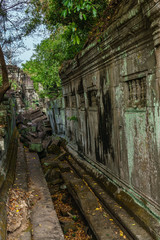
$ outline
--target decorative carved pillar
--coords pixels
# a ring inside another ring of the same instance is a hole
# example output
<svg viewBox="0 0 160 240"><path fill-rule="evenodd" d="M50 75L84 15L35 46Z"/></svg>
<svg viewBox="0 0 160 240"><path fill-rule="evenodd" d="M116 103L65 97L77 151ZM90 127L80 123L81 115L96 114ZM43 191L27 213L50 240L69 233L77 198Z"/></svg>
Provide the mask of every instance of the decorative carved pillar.
<svg viewBox="0 0 160 240"><path fill-rule="evenodd" d="M150 16L151 22L151 28L153 32L152 32L154 44L155 49L156 63L156 76L157 88L157 92L159 100L160 100L160 3L158 0L157 2L153 8L151 10L151 18Z"/></svg>

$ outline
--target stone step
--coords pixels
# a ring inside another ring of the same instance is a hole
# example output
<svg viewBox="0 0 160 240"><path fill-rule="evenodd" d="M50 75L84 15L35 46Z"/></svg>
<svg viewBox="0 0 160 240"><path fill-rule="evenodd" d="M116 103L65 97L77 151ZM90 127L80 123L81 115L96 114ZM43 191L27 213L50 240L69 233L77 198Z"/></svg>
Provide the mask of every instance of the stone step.
<svg viewBox="0 0 160 240"><path fill-rule="evenodd" d="M40 118L34 118L36 119L32 120L32 123L35 123L42 122L48 118L44 115L45 116L38 117Z"/></svg>
<svg viewBox="0 0 160 240"><path fill-rule="evenodd" d="M70 166L70 165L65 162L62 162L58 164L61 171L61 174L65 183L67 186L67 188L73 197L80 209L83 215L87 221L96 239L103 240L120 240L125 239L123 238L128 239L110 215L105 210L94 193L89 187L87 183L76 174ZM120 235L121 232L121 237Z"/></svg>
<svg viewBox="0 0 160 240"><path fill-rule="evenodd" d="M22 189L26 191L28 190L27 179L27 165L25 159L24 148L22 143L20 142L19 141L17 156L17 161L16 165L15 178L14 183L15 187L21 188Z"/></svg>
<svg viewBox="0 0 160 240"><path fill-rule="evenodd" d="M44 125L47 129L47 127L51 127L50 121L49 123L44 123Z"/></svg>
<svg viewBox="0 0 160 240"><path fill-rule="evenodd" d="M40 112L34 113L36 114L31 114L30 117L31 122L32 121L39 118L43 116L43 113L39 111Z"/></svg>
<svg viewBox="0 0 160 240"><path fill-rule="evenodd" d="M121 225L122 229L131 236L131 238L135 239L136 240L152 240L153 238L142 226L137 220L136 218L135 218L131 215L118 203L109 195L93 177L89 174L87 174L86 169L81 167L76 160L74 160L81 157L77 156L79 155L75 155L75 159L74 158L70 157L69 156L68 161L81 178L85 179L84 180L101 202L106 210L110 213L114 220L120 225ZM74 153L75 152L70 149L70 153L71 151L73 155Z"/></svg>
<svg viewBox="0 0 160 240"><path fill-rule="evenodd" d="M47 119L48 120L44 120L44 123L43 121L44 125L50 125L50 121Z"/></svg>
<svg viewBox="0 0 160 240"><path fill-rule="evenodd" d="M28 110L29 115L30 114L33 114L37 112L41 111L40 108L35 108L37 109L32 110L34 109Z"/></svg>

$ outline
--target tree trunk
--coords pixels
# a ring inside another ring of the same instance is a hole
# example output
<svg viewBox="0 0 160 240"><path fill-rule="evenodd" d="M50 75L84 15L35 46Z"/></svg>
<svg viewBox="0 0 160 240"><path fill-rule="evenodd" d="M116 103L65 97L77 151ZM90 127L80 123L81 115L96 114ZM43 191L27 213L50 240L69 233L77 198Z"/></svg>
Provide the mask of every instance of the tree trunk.
<svg viewBox="0 0 160 240"><path fill-rule="evenodd" d="M2 102L4 95L10 88L9 80L8 77L8 73L5 61L3 52L1 46L0 47L0 61L2 76L2 86L0 88L0 103Z"/></svg>

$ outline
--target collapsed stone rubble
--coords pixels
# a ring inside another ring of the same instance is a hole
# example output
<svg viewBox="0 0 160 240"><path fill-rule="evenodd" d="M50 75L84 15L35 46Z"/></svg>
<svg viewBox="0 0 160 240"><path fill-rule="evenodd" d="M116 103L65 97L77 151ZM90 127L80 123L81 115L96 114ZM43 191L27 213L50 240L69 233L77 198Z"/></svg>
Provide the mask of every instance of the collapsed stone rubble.
<svg viewBox="0 0 160 240"><path fill-rule="evenodd" d="M10 189L7 207L7 240L26 239L31 240L33 236L34 240L45 239L55 239L64 240L63 233L54 208L44 175L41 168L40 158L42 158L47 155L47 151L53 149L55 145L55 150L58 146L54 144L59 144L61 142L55 139L56 137L52 136L52 130L45 114L38 107L37 109L27 110L17 116L16 123L19 133L18 149L17 160L14 183L12 188ZM17 221L17 225L13 223Z"/></svg>
<svg viewBox="0 0 160 240"><path fill-rule="evenodd" d="M20 134L20 140L24 145L24 146L28 147L30 151L32 151L36 152L40 154L45 154L45 151L51 142L52 129L51 128L49 120L48 120L46 115L38 108L34 110L27 110L22 113L18 115L16 123Z"/></svg>

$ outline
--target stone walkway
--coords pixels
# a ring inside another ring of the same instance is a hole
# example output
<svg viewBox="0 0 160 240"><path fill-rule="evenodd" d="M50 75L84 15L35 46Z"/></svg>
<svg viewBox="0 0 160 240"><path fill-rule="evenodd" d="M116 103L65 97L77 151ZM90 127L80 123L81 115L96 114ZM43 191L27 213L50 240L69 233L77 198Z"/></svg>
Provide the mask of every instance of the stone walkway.
<svg viewBox="0 0 160 240"><path fill-rule="evenodd" d="M64 238L62 230L57 217L47 185L47 184L42 171L40 162L37 153L31 152L25 147L24 147L22 143L19 143L17 159L16 175L15 176L14 188L30 192L34 196L32 200L32 206L30 210L30 227L24 230L23 225L25 220L22 220L21 225L21 231L17 231L14 233L8 235L8 239L27 240L32 240L30 239L39 240L63 240Z"/></svg>
<svg viewBox="0 0 160 240"><path fill-rule="evenodd" d="M51 197L48 189L47 184L42 171L38 156L36 153L32 153L27 150L29 149L25 149L26 158L28 167L29 185L29 190L38 193L39 198L35 205L33 206L31 214L31 218L33 238L35 240L62 240L64 239L61 227L60 226L56 213L54 209Z"/></svg>
<svg viewBox="0 0 160 240"><path fill-rule="evenodd" d="M16 169L15 174L15 178L13 186L9 191L9 195L7 205L8 220L7 231L8 231L7 240L32 240L30 239L39 240L63 240L64 238L62 230L54 208L53 204L41 166L38 154L42 153L45 154L45 150L50 140L51 128L49 123L45 114L40 111L40 109L26 111L18 116L17 121L17 126L20 134L18 146ZM0 239L5 240L4 235L0 234ZM6 231L4 227L4 232Z"/></svg>

